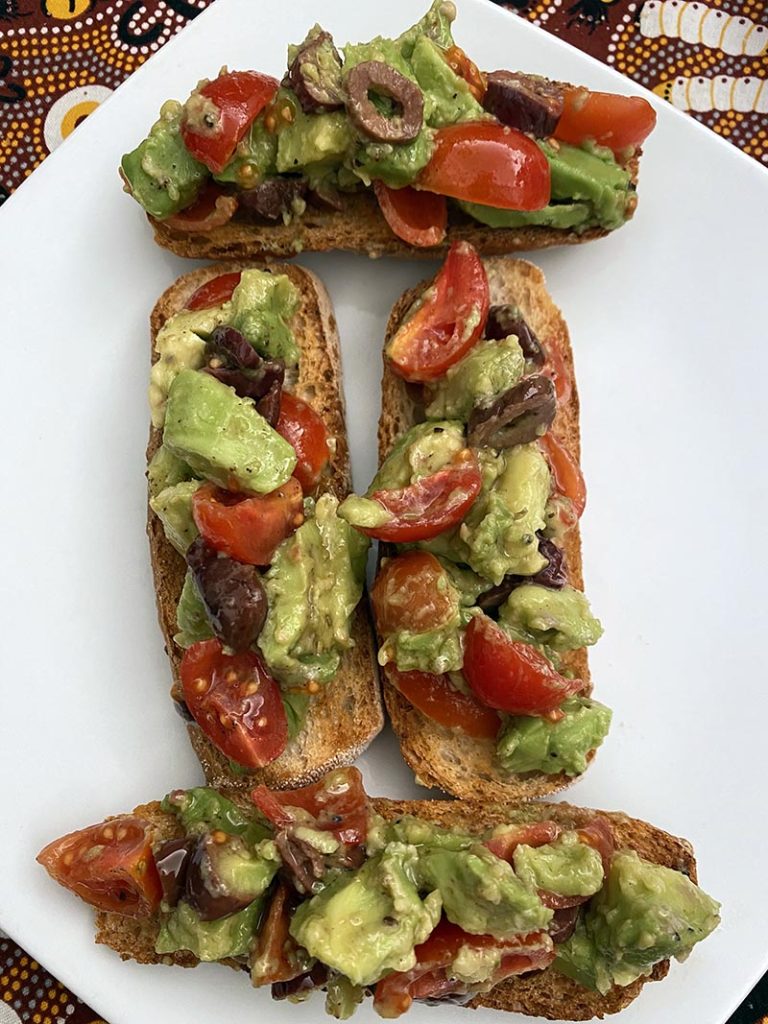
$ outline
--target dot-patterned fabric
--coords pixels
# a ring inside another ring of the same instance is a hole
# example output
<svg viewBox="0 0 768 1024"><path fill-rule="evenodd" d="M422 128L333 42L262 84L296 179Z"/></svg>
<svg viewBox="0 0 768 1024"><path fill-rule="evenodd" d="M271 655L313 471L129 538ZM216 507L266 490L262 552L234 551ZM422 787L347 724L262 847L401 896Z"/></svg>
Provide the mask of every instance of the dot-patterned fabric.
<svg viewBox="0 0 768 1024"><path fill-rule="evenodd" d="M602 60L695 117L763 163L768 164L768 0L560 0L513 0L502 5ZM91 113L124 79L214 0L0 0L0 204L24 181L39 163ZM99 1017L0 931L0 1024L102 1024ZM730 1024L768 1023L768 982L762 982L734 1017ZM316 17L323 20L320 2ZM191 70L191 85L198 72Z"/></svg>

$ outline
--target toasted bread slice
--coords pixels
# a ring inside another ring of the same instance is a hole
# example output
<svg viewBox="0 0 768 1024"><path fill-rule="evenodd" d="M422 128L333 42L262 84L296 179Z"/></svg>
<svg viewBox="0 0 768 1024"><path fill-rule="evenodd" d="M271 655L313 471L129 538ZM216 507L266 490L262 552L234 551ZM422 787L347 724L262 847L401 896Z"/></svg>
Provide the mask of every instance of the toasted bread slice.
<svg viewBox="0 0 768 1024"><path fill-rule="evenodd" d="M190 739L211 786L248 789L258 782L277 789L308 784L334 768L352 763L384 726L370 622L364 599L356 610L350 632L356 645L344 654L336 677L311 701L305 727L277 760L255 773L234 774L227 758L209 741L195 723L188 725ZM321 488L342 499L350 490L350 472L341 377L340 351L336 324L328 294L320 280L311 272L299 266L274 264L266 269L288 275L300 295L300 304L292 324L301 354L297 380L291 382L291 391L310 404L323 419L335 443L335 451ZM177 630L176 609L186 570L185 562L165 537L162 524L150 509L147 526L160 623L173 672L172 697L180 699L179 669L182 653L172 639ZM183 308L190 297L202 284L225 272L244 269L255 264L233 263L207 266L184 275L162 294L152 312L150 320L154 359L154 338L167 319ZM162 442L162 432L152 427L147 452L148 461Z"/></svg>
<svg viewBox="0 0 768 1024"><path fill-rule="evenodd" d="M180 231L150 217L156 243L179 256L202 259L235 259L290 258L300 251L315 252L333 250L345 250L375 257L386 255L399 257L435 259L446 254L451 243L460 240L468 241L485 257L565 245L574 245L603 237L611 232L598 227L589 228L579 233L574 230L535 226L519 228L489 228L457 210L451 209L446 237L439 245L427 248L414 247L397 237L385 220L371 191L345 195L343 211L308 208L301 218L288 224L255 224L235 220L207 232ZM633 183L637 182L639 151L628 164ZM633 216L635 205L630 205L627 217Z"/></svg>
<svg viewBox="0 0 768 1024"><path fill-rule="evenodd" d="M648 978L639 980L625 987L614 986L605 996L587 989L551 968L506 980L486 994L477 997L468 1005L473 1008L482 1006L559 1020L586 1020L617 1012L629 1004L639 993L645 980L661 980L668 971L669 961L661 961ZM596 812L562 803L544 803L502 806L459 801L400 801L374 798L373 805L382 816L391 820L409 813L444 827L478 833L502 823L554 820L566 827L580 827ZM651 825L620 813L599 812L611 821L618 848L634 849L645 859L683 872L696 882L696 863L690 844ZM160 956L153 951L158 929L157 921L132 919L114 913L98 912L96 941L110 946L125 960L132 959L142 963L163 963L191 967L198 963L192 953L184 952ZM175 817L161 811L157 802L136 808L135 813L156 825L158 838L171 838L182 834ZM243 794L237 794L232 797L244 807L249 804Z"/></svg>
<svg viewBox="0 0 768 1024"><path fill-rule="evenodd" d="M495 741L479 740L440 725L416 709L391 683L386 666L383 671L385 702L404 757L423 786L440 788L459 798L490 800L527 799L553 793L573 783L578 776L532 772L516 775L505 774L495 762ZM548 340L559 348L569 373L573 379L573 361L567 325L546 290L543 272L526 261L499 257L483 260L489 280L491 305L515 303L546 348ZM384 460L400 436L424 416L403 380L391 371L385 357L378 438L380 464ZM574 383L569 401L565 404L559 401L557 415L551 430L577 461L580 455L578 394ZM570 583L577 588L583 588L580 539L577 525L566 534L564 548ZM402 296L393 309L387 326L386 343L393 336L406 312L429 282L423 282ZM591 691L586 652L581 649L564 656L563 661L586 683L585 694Z"/></svg>

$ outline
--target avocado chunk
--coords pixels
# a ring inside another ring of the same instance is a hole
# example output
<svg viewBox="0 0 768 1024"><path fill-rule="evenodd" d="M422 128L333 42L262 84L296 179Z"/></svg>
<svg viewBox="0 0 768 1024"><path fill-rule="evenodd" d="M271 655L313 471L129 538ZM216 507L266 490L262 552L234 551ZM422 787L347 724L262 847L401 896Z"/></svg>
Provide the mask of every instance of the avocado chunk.
<svg viewBox="0 0 768 1024"><path fill-rule="evenodd" d="M338 503L335 497L326 493L317 500L314 510L292 536L283 541L276 551L270 568L264 577L269 609L266 621L258 642L270 671L279 682L292 686L304 686L311 680L321 683L329 682L337 671L343 652L353 646L350 630L350 619L361 596L369 541L337 515Z"/></svg>
<svg viewBox="0 0 768 1024"><path fill-rule="evenodd" d="M299 303L299 296L291 280L285 275L254 269L247 269L242 272L240 280L232 295L229 325L238 330L259 354L268 359L282 359L287 366L297 366L299 361L299 349L289 322L297 311Z"/></svg>
<svg viewBox="0 0 768 1024"><path fill-rule="evenodd" d="M497 585L507 574L532 575L541 570L548 562L539 549L537 533L546 526L545 511L551 488L550 470L545 457L536 443L516 446L498 454L482 449L484 477L483 490L459 530L459 536L470 549L467 560L472 569Z"/></svg>
<svg viewBox="0 0 768 1024"><path fill-rule="evenodd" d="M468 850L455 850L427 847L419 849L417 876L421 889L433 889L439 892L446 918L472 934L491 934L501 939L547 927L552 917L552 911L541 903L537 893L517 878L511 866L479 844Z"/></svg>
<svg viewBox="0 0 768 1024"><path fill-rule="evenodd" d="M277 433L257 411L252 401L238 397L234 390L208 374L192 370L182 370L175 378L169 391L163 440L166 447L189 465L195 472L221 486L259 493L269 493L289 480L298 459L292 446Z"/></svg>
<svg viewBox="0 0 768 1024"><path fill-rule="evenodd" d="M300 172L311 166L315 174L321 166L332 166L342 163L348 151L355 141L352 127L348 117L343 111L305 113L300 107L296 106L292 121L281 128L278 134L276 165L277 171L283 173Z"/></svg>
<svg viewBox="0 0 768 1024"><path fill-rule="evenodd" d="M568 831L563 833L553 842L535 848L527 845L517 845L513 855L515 874L532 889L548 891L566 897L589 897L599 891L602 885L604 873L601 856L595 848L580 841L575 831Z"/></svg>
<svg viewBox="0 0 768 1024"><path fill-rule="evenodd" d="M269 842L265 845L273 848L275 855L272 859L262 856L260 850L253 851L240 836L231 836L224 842L210 841L206 844L205 883L214 896L221 895L232 896L242 900L253 900L265 893L280 866L279 856L273 844Z"/></svg>
<svg viewBox="0 0 768 1024"><path fill-rule="evenodd" d="M192 514L192 498L203 482L197 480L187 480L167 487L149 501L150 507L161 521L166 537L178 552L183 555L199 533Z"/></svg>
<svg viewBox="0 0 768 1024"><path fill-rule="evenodd" d="M589 987L606 993L613 984L626 985L650 972L655 964L670 957L684 959L696 943L707 937L719 924L719 905L683 873L642 859L635 851L621 850L614 856L605 883L600 891L591 901L580 928L558 951L555 968Z"/></svg>
<svg viewBox="0 0 768 1024"><path fill-rule="evenodd" d="M335 972L330 972L326 986L326 1000L325 1009L327 1014L339 1020L346 1020L353 1016L357 1007L363 1000L365 996L365 991L362 986L355 985L343 975Z"/></svg>
<svg viewBox="0 0 768 1024"><path fill-rule="evenodd" d="M427 36L421 35L415 41L410 59L415 77L424 94L424 120L429 127L438 128L461 122L486 120L489 116L472 94L468 83L454 72L446 61L443 50Z"/></svg>
<svg viewBox="0 0 768 1024"><path fill-rule="evenodd" d="M166 795L161 804L161 809L176 816L187 833L214 830L219 830L227 834L240 836L252 847L271 836L271 831L258 817L248 817L230 800L215 790L207 787L196 787L188 790L178 790Z"/></svg>
<svg viewBox="0 0 768 1024"><path fill-rule="evenodd" d="M254 120L246 134L236 147L235 154L221 172L213 175L215 180L224 184L233 184L243 189L254 188L270 175L275 173L278 141L276 132L266 130L263 113Z"/></svg>
<svg viewBox="0 0 768 1024"><path fill-rule="evenodd" d="M514 589L500 610L500 623L508 634L515 639L560 652L581 648L595 644L603 632L600 622L592 615L588 601L583 593L568 586L555 590L528 582Z"/></svg>
<svg viewBox="0 0 768 1024"><path fill-rule="evenodd" d="M621 226L626 220L630 178L629 173L617 163L611 150L588 143L580 148L559 142L556 148L550 143L542 140L539 144L550 162L552 200L584 201L590 204L595 223L604 228L611 229Z"/></svg>
<svg viewBox="0 0 768 1024"><path fill-rule="evenodd" d="M200 369L205 363L206 344L204 337L210 334L218 326L228 322L230 303L226 303L221 306L197 311L182 311L169 318L157 334L154 348L157 358L151 367L149 397L153 426L159 429L163 426L167 397L176 375L183 369Z"/></svg>
<svg viewBox="0 0 768 1024"><path fill-rule="evenodd" d="M368 832L368 852L377 851L389 843L395 842L420 847L428 847L437 849L460 850L468 849L477 843L476 837L446 829L410 815L406 815L390 823L380 818Z"/></svg>
<svg viewBox="0 0 768 1024"><path fill-rule="evenodd" d="M403 32L395 41L399 50L405 58L410 58L416 44L421 37L426 37L434 42L443 50L450 49L454 44L452 33L452 23L456 16L456 9L454 3L447 3L443 0L433 0L429 10L412 26Z"/></svg>
<svg viewBox="0 0 768 1024"><path fill-rule="evenodd" d="M436 422L420 423L411 428L398 441L379 469L367 492L368 496L378 490L399 489L437 472L450 463L456 454L466 447L466 442L463 425L456 421L442 420Z"/></svg>
<svg viewBox="0 0 768 1024"><path fill-rule="evenodd" d="M154 950L161 955L179 950L189 950L202 961L209 962L247 954L252 937L257 929L263 907L263 899L259 898L239 912L216 920L204 921L185 901L180 901L170 914L162 920Z"/></svg>
<svg viewBox="0 0 768 1024"><path fill-rule="evenodd" d="M154 497L167 487L192 479L194 475L189 467L181 460L170 452L161 444L150 461L147 470L148 486L150 497Z"/></svg>
<svg viewBox="0 0 768 1024"><path fill-rule="evenodd" d="M522 378L525 367L525 358L516 337L512 336L498 341L479 341L462 360L448 369L447 373L437 381L431 391L430 399L425 411L428 419L442 419L467 421L474 406L482 401L490 400L508 390Z"/></svg>
<svg viewBox="0 0 768 1024"><path fill-rule="evenodd" d="M165 218L188 206L193 202L209 174L208 169L192 157L184 145L180 130L182 105L175 101L167 101L161 109L159 118L151 128L149 136L133 151L124 155L121 162L121 168L128 190L149 214L159 219Z"/></svg>
<svg viewBox="0 0 768 1024"><path fill-rule="evenodd" d="M179 600L177 604L176 619L179 631L174 635L174 641L179 647L186 649L194 644L214 637L214 633L199 591L192 574L188 569L186 574Z"/></svg>
<svg viewBox="0 0 768 1024"><path fill-rule="evenodd" d="M576 776L586 770L588 754L600 746L608 731L612 712L602 704L585 697L571 697L560 706L566 717L555 723L543 718L532 716L510 717L503 727L497 743L497 757L503 769L511 773L538 771L550 774L563 773Z"/></svg>
<svg viewBox="0 0 768 1024"><path fill-rule="evenodd" d="M582 230L594 225L593 211L591 205L585 202L572 202L562 201L550 204L536 211L522 211L501 209L457 199L457 205L472 218L480 223L493 228L519 228L531 226L542 226L565 230L569 229Z"/></svg>
<svg viewBox="0 0 768 1024"><path fill-rule="evenodd" d="M311 954L358 985L373 984L389 971L407 971L415 965L414 947L425 940L440 919L440 896L433 891L422 901L415 883L414 872L418 856L415 848L400 844L391 844L380 854L370 859L357 871L340 875L319 894L299 906L290 924L290 935Z"/></svg>

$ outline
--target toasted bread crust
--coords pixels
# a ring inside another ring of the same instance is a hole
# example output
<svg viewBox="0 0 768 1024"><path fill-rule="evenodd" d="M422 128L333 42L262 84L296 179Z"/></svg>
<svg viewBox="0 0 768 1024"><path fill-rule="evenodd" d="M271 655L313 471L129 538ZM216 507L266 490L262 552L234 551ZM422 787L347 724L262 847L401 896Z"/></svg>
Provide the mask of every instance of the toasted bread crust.
<svg viewBox="0 0 768 1024"><path fill-rule="evenodd" d="M440 788L459 798L503 801L511 799L529 799L559 791L579 778L565 774L549 775L534 772L517 775L503 773L495 760L495 741L478 740L442 726L416 709L394 688L387 667L383 670L385 702L404 757L423 786ZM526 261L498 257L484 260L489 282L491 304L513 303L519 306L526 320L546 347L548 341L559 349L569 373L573 380L573 357L566 323L546 290L544 275L539 269ZM379 425L379 463L383 462L398 438L423 416L403 381L392 372L385 356L382 383L382 401ZM551 430L577 461L580 456L578 393L574 383L568 404L558 403L558 411ZM563 544L571 585L583 588L580 536L577 526L568 531ZM388 322L385 345L393 335L406 312L429 282L423 282L402 296L393 309ZM562 660L586 682L586 693L591 691L586 652L582 650L568 653Z"/></svg>
<svg viewBox="0 0 768 1024"><path fill-rule="evenodd" d="M188 726L190 738L210 786L248 789L258 782L279 789L308 784L334 768L352 763L384 725L369 617L364 600L355 612L351 632L356 645L344 654L337 676L311 701L305 727L278 759L261 770L245 775L232 773L229 762L194 723ZM350 490L349 456L342 394L339 340L329 297L318 277L298 265L272 265L267 269L288 275L300 295L300 305L292 324L302 351L297 381L291 390L318 411L337 444L321 489L343 498ZM179 668L182 655L172 639L177 630L176 608L186 572L185 561L166 539L161 522L149 508L147 527L160 624L173 673L172 697L180 700ZM154 339L166 320L182 309L197 287L221 274L255 265L251 263L227 263L198 269L179 278L157 301L150 318L154 361ZM147 452L148 461L162 442L162 432L152 427Z"/></svg>
<svg viewBox="0 0 768 1024"><path fill-rule="evenodd" d="M499 805L459 801L400 801L374 798L373 806L385 819L392 820L406 814L412 814L441 826L473 832L481 832L505 822L553 819L565 827L579 827L596 813L601 813L611 821L618 848L635 849L641 857L687 874L695 882L697 878L695 858L690 843L651 825L620 813L597 812L562 803ZM644 982L639 980L626 987L615 986L605 995L590 991L548 967L542 971L508 979L468 1004L472 1009L481 1006L558 1020L586 1020L618 1012L638 995ZM143 963L161 963L192 967L198 962L191 953L182 952L161 956L153 952L158 930L157 920L136 920L112 913L98 912L96 916L96 942L108 945L125 960L131 959ZM174 816L161 811L158 802L137 807L134 813L151 822L158 840L179 836L181 830ZM669 961L658 963L647 980L661 980L668 971ZM244 807L248 806L247 797L239 793L230 795Z"/></svg>

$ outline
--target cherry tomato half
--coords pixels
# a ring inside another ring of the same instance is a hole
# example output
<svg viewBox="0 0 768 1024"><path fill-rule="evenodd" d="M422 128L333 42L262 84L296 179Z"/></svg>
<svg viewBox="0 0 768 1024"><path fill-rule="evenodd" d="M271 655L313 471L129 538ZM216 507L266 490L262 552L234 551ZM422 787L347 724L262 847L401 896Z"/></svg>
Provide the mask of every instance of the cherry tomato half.
<svg viewBox="0 0 768 1024"><path fill-rule="evenodd" d="M555 489L570 500L577 518L580 518L585 508L587 495L585 482L580 466L570 453L550 430L539 439L547 456L554 479Z"/></svg>
<svg viewBox="0 0 768 1024"><path fill-rule="evenodd" d="M205 85L198 93L218 109L218 119L215 125L196 126L189 119L189 100L185 109L182 127L182 137L187 150L214 173L221 172L233 155L236 147L255 118L273 97L279 85L277 79L251 71L226 72Z"/></svg>
<svg viewBox="0 0 768 1024"><path fill-rule="evenodd" d="M289 930L292 913L295 908L295 894L291 886L282 879L278 879L266 913L253 940L253 946L249 958L252 969L252 984L258 986L290 981L300 973L301 969L295 956L297 945L290 935ZM258 972L255 976L253 969L258 964Z"/></svg>
<svg viewBox="0 0 768 1024"><path fill-rule="evenodd" d="M292 476L283 486L266 495L240 494L229 492L210 483L203 484L193 495L192 506L194 520L203 538L218 551L240 562L252 565L265 566L271 563L276 548L284 539L292 534L303 521L303 498L301 484Z"/></svg>
<svg viewBox="0 0 768 1024"><path fill-rule="evenodd" d="M222 305L231 299L234 291L240 281L241 272L234 272L221 275L205 283L193 293L187 303L185 308L189 310L198 310L216 307Z"/></svg>
<svg viewBox="0 0 768 1024"><path fill-rule="evenodd" d="M158 907L162 896L162 887L151 849L151 825L142 819L134 816L126 816L101 823L69 834L47 845L35 858L56 881L96 908L138 918L150 916Z"/></svg>
<svg viewBox="0 0 768 1024"><path fill-rule="evenodd" d="M333 832L342 842L353 844L363 843L367 837L368 819L368 799L363 787L362 776L356 767L336 769L324 777L320 782L294 790L271 791L262 785L255 788L251 795L254 802L268 819L278 828L285 828L297 819L292 809L301 808L313 816L317 828Z"/></svg>
<svg viewBox="0 0 768 1024"><path fill-rule="evenodd" d="M462 946L480 949L500 948L502 952L501 962L493 976L494 984L515 974L542 969L551 963L555 955L553 944L546 932L534 932L503 940L487 935L471 935L443 917L428 938L415 948L416 966L407 972L395 972L386 976L376 984L374 996L374 1007L381 1016L389 1019L398 1017L409 1009L415 999L439 998L467 988L455 977L450 977L446 969L452 964Z"/></svg>
<svg viewBox="0 0 768 1024"><path fill-rule="evenodd" d="M213 639L196 643L187 649L182 660L180 672L184 698L190 712L204 733L224 755L246 768L259 768L274 761L285 749L288 739L287 720L278 685L269 674L259 655L250 650L234 655L225 654L219 641Z"/></svg>
<svg viewBox="0 0 768 1024"><path fill-rule="evenodd" d="M449 576L436 557L428 552L412 550L386 561L377 576L370 593L377 628L383 637L405 628L415 632L425 632L445 624L456 612L456 601L451 588L447 586Z"/></svg>
<svg viewBox="0 0 768 1024"><path fill-rule="evenodd" d="M451 125L438 130L435 135L433 156L416 179L416 187L450 197L503 209L528 211L541 209L548 204L551 194L550 168L546 156L533 140L518 130L496 123L483 121Z"/></svg>
<svg viewBox="0 0 768 1024"><path fill-rule="evenodd" d="M188 232L207 232L228 223L236 212L238 203L235 196L227 194L215 182L209 182L203 189L191 205L177 213L163 219L162 223L171 229Z"/></svg>
<svg viewBox="0 0 768 1024"><path fill-rule="evenodd" d="M447 226L447 202L444 196L417 190L408 186L397 189L388 188L382 181L374 181L373 186L382 214L395 235L411 245L419 247L428 247L437 245L445 239Z"/></svg>
<svg viewBox="0 0 768 1024"><path fill-rule="evenodd" d="M476 456L470 449L462 449L447 467L404 488L374 491L371 497L394 517L383 526L359 529L369 536L393 543L413 542L432 538L458 524L474 502L481 490L482 479Z"/></svg>
<svg viewBox="0 0 768 1024"><path fill-rule="evenodd" d="M441 51L442 55L455 74L464 79L467 83L474 98L482 103L487 87L486 78L461 47L454 45L446 51Z"/></svg>
<svg viewBox="0 0 768 1024"><path fill-rule="evenodd" d="M471 619L466 632L463 674L477 697L488 706L515 715L544 715L558 708L566 698L582 689L584 684L581 680L570 680L560 675L545 657L530 645L511 640L501 628L485 615L477 615Z"/></svg>
<svg viewBox="0 0 768 1024"><path fill-rule="evenodd" d="M497 835L487 840L483 844L493 853L500 858L511 863L515 849L520 845L538 847L556 841L562 829L556 822L548 820L523 824L515 828L508 828Z"/></svg>
<svg viewBox="0 0 768 1024"><path fill-rule="evenodd" d="M643 98L573 88L566 90L563 113L555 131L556 138L574 145L579 145L588 140L593 140L600 145L608 147L617 155L621 155L631 147L640 147L656 125L656 113L652 106Z"/></svg>
<svg viewBox="0 0 768 1024"><path fill-rule="evenodd" d="M555 389L557 399L561 407L567 404L572 394L572 377L567 367L560 348L555 339L547 339L546 349L546 363L541 372L552 379Z"/></svg>
<svg viewBox="0 0 768 1024"><path fill-rule="evenodd" d="M481 336L487 320L489 305L489 288L484 266L476 250L467 242L454 242L444 263L431 285L422 297L422 303L413 315L401 325L387 347L386 352L394 372L408 381L423 382L439 378L471 348Z"/></svg>
<svg viewBox="0 0 768 1024"><path fill-rule="evenodd" d="M498 713L480 702L477 698L454 689L446 676L417 671L401 672L389 665L388 677L399 692L418 710L436 722L448 728L455 728L476 739L495 739L499 731L500 721Z"/></svg>
<svg viewBox="0 0 768 1024"><path fill-rule="evenodd" d="M275 430L289 442L296 452L298 460L294 473L306 495L311 493L316 487L330 457L329 442L330 435L323 420L308 403L288 392L282 391L280 412Z"/></svg>

